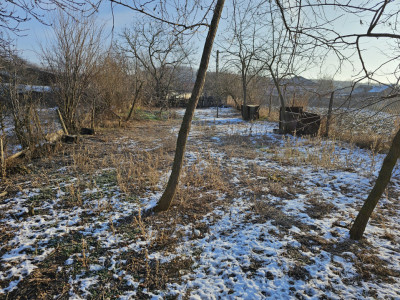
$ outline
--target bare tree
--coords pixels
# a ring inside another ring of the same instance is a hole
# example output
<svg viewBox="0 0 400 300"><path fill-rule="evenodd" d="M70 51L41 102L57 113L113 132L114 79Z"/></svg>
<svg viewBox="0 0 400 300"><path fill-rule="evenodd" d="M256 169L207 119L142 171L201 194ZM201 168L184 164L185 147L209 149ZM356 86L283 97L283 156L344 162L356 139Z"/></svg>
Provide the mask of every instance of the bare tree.
<svg viewBox="0 0 400 300"><path fill-rule="evenodd" d="M325 54L325 58L331 54L337 58L337 71L340 71L344 64L347 63L354 67L355 83L368 79L372 82L386 84L388 80L398 82L400 71L392 62L397 60L400 56L397 45L400 38L397 28L397 19L399 15L400 2L386 0L377 1L367 0L362 2L354 0L340 1L312 1L308 0L302 1L276 0L283 24L289 33L292 40L302 36L309 37L309 49L317 49ZM379 63L365 60L368 54L368 42L377 39L381 42L373 46L382 49L383 55L374 57ZM359 23L358 27L354 25L354 33L347 31L341 31L337 25L347 18L351 18ZM389 52L387 49L395 50ZM388 75L392 76L391 80Z"/></svg>
<svg viewBox="0 0 400 300"><path fill-rule="evenodd" d="M129 121L134 111L136 105L140 99L142 95L143 86L145 82L142 70L139 68L139 64L137 58L136 60L135 58L133 63L134 69L133 74L131 74L131 84L133 88L133 93L130 105L129 112L125 120L126 122Z"/></svg>
<svg viewBox="0 0 400 300"><path fill-rule="evenodd" d="M26 62L18 56L17 52L8 43L1 51L3 70L8 76L8 82L2 83L2 95L5 99L12 117L14 127L14 131L19 143L23 149L29 148L33 149L43 136L43 135L36 109L38 104L38 99L33 99L32 94L31 86L23 84L24 71Z"/></svg>
<svg viewBox="0 0 400 300"><path fill-rule="evenodd" d="M99 116L112 115L113 117L117 116L120 122L123 118L122 113L132 105L132 98L135 104L138 98L138 95L136 89L136 84L132 78L136 78L136 74L131 74L130 68L130 64L125 54L116 51L111 48L98 63L96 72L95 72L93 80L89 90L90 96L88 101L92 103L87 103L92 107L91 120L93 129L95 120L99 120Z"/></svg>
<svg viewBox="0 0 400 300"><path fill-rule="evenodd" d="M168 29L165 24L158 22L149 22L149 20L143 20L143 22L138 23L131 29L126 28L122 34L123 42L123 48L132 58L136 74L140 70L146 73L149 79L147 86L148 98L153 99L152 103L162 108L168 108L168 98L174 79L177 75L180 66L187 62L190 52L184 39L184 35L180 34Z"/></svg>
<svg viewBox="0 0 400 300"><path fill-rule="evenodd" d="M257 12L260 7L260 2L254 1L249 1L233 0L233 14L227 36L221 46L223 48L224 58L229 69L236 70L240 75L241 79L243 107L248 104L249 87L253 80L261 73L264 68L264 63L258 59L258 57L263 48L261 37L264 31L259 20L259 15ZM242 109L242 115L245 120L248 120L247 109Z"/></svg>
<svg viewBox="0 0 400 300"><path fill-rule="evenodd" d="M400 39L397 28L400 14L400 3L396 1L385 0L377 1L367 0L362 2L353 0L339 1L323 1L297 0L293 1L285 0L276 0L282 19L291 39L295 39L299 35L305 35L311 39L313 48L318 47L334 55L338 62L338 70L346 62L351 63L354 68L359 71L355 73L356 79L353 86L357 83L367 79L371 82L386 84L390 81L393 86L398 86L400 78L400 70L397 63L392 63L400 58L400 52L398 46ZM366 200L355 221L350 231L350 237L357 240L362 237L370 216L377 204L390 179L393 168L400 154L400 130L399 130L385 159L374 187ZM353 33L339 31L336 26L341 20L348 17L355 18L361 24ZM375 44L374 48L380 48L382 54L379 58L375 56L374 62L366 59L369 50L364 44L377 39L379 40L379 44ZM399 97L399 88L394 88L385 99ZM355 59L357 63L352 63L350 59ZM390 52L386 49L394 49Z"/></svg>
<svg viewBox="0 0 400 300"><path fill-rule="evenodd" d="M43 59L45 64L56 76L54 91L58 100L59 108L69 131L76 132L78 128L78 121L79 113L77 109L84 99L86 93L97 70L97 63L100 59L102 54L102 27L97 25L92 18L83 18L79 22L74 18L60 12L56 21L54 28L54 33L55 37L54 42L50 42L43 50Z"/></svg>
<svg viewBox="0 0 400 300"><path fill-rule="evenodd" d="M263 23L268 30L263 39L265 47L259 59L264 61L266 73L272 80L272 84L276 89L282 112L283 129L286 125L286 117L285 108L288 104L286 92L289 83L293 85L291 79L311 67L316 57L315 51L304 46L307 42L303 36L299 35L292 39L289 31L287 31L279 16L279 12L275 3L270 0L264 16Z"/></svg>
<svg viewBox="0 0 400 300"><path fill-rule="evenodd" d="M178 136L176 150L171 174L166 188L162 196L154 208L154 212L166 211L170 206L176 192L183 163L184 154L194 112L203 88L209 61L213 44L222 12L225 0L218 0L215 7L212 20L209 29L205 43L199 69L197 75L196 81L186 110L184 116Z"/></svg>
<svg viewBox="0 0 400 300"><path fill-rule="evenodd" d="M388 184L392 175L393 168L394 168L400 155L400 129L393 139L392 144L387 155L384 160L380 171L377 179L374 186L356 218L350 231L350 237L357 240L361 239L365 230L367 224L371 215L377 204Z"/></svg>
<svg viewBox="0 0 400 300"><path fill-rule="evenodd" d="M22 25L33 19L34 19L45 25L50 25L46 19L46 15L55 10L60 9L71 14L77 12L89 14L96 10L101 1L98 0L21 0L10 0L0 2L0 43L4 45L9 43L9 38L11 34L20 35L24 35L29 30Z"/></svg>
<svg viewBox="0 0 400 300"><path fill-rule="evenodd" d="M242 96L243 97L241 75L233 73L226 70L223 70L218 73L218 88L216 85L217 81L217 77L215 72L208 72L204 88L204 92L208 94L214 94L221 97L229 97L233 101L236 108L240 108Z"/></svg>

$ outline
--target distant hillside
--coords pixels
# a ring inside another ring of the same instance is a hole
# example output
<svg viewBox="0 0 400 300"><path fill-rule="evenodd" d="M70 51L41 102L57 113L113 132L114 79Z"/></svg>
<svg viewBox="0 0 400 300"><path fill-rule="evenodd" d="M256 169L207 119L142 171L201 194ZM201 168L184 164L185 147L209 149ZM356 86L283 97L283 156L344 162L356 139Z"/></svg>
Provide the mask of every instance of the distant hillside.
<svg viewBox="0 0 400 300"><path fill-rule="evenodd" d="M3 83L9 83L15 75L19 84L40 85L45 86L49 86L54 79L54 75L40 67L30 63L16 55L9 55L0 52L0 81Z"/></svg>

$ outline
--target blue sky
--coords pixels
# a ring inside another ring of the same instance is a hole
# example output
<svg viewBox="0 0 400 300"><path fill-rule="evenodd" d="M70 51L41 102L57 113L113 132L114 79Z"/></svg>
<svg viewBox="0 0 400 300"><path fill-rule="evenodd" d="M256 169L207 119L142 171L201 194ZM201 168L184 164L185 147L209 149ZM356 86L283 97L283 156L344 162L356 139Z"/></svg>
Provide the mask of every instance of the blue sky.
<svg viewBox="0 0 400 300"><path fill-rule="evenodd" d="M32 20L21 25L21 28L26 29L24 36L14 37L16 42L17 49L21 51L22 56L32 62L40 64L40 43L45 44L46 38L51 37L51 27L42 24L36 20ZM363 45L365 52L366 64L371 67L379 65L383 60L385 54L387 54L390 50L384 39L369 39L368 42L365 38ZM123 28L130 25L139 16L129 9L116 5L114 8L114 38L121 32ZM339 21L335 23L335 29L343 33L351 33L365 31L366 25L360 23L360 17L356 16L343 16ZM329 76L337 69L337 63L333 57L329 57L322 65L321 68L312 68L302 75L311 78L318 78L326 75ZM104 3L100 8L98 15L99 23L105 23L106 34L111 38L113 20L109 3ZM198 54L193 57L193 65L197 66L200 57L206 33L203 27L192 41L197 49ZM227 24L231 11L229 1L227 1L218 33L217 40L225 35ZM356 71L348 64L344 64L341 72L335 75L335 80L349 80ZM397 62L392 62L386 70L389 72L396 68ZM210 61L210 70L215 70L215 58ZM353 57L355 69L359 69L359 63L357 58ZM329 12L328 17L337 15L338 11L333 10ZM49 20L52 14L49 14L44 17ZM388 78L382 77L384 81L388 81L390 77L386 76ZM214 47L214 53L218 48Z"/></svg>

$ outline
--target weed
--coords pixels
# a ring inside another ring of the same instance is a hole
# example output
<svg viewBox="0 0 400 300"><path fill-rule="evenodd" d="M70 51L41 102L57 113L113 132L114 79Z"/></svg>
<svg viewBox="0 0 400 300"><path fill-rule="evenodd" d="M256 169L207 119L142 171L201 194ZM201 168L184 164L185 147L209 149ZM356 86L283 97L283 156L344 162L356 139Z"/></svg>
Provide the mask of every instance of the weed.
<svg viewBox="0 0 400 300"><path fill-rule="evenodd" d="M143 240L149 240L149 236L147 232L144 224L141 217L141 212L139 208L138 216L133 219L135 224L136 224L141 234Z"/></svg>

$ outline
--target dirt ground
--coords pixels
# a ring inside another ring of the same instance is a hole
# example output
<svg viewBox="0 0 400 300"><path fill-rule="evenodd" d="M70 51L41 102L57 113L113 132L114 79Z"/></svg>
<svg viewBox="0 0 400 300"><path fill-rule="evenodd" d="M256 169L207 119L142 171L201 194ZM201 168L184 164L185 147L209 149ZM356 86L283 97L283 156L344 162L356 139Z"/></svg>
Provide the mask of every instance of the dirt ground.
<svg viewBox="0 0 400 300"><path fill-rule="evenodd" d="M225 109L220 119L215 119L213 110L205 110L195 115L179 189L170 211L142 218L136 214L154 205L161 195L170 171L182 112L178 111L175 118L164 120L135 120L119 128L102 128L93 136L83 136L78 144L61 144L49 157L37 158L15 169L1 185L1 191L8 191L0 200L0 299L136 299L153 298L157 299L277 298L286 297L326 299L400 297L398 286L400 282L399 234L400 184L397 173L373 217L364 240L355 243L348 238L348 230L376 175L382 157L364 150L344 145L328 145L322 140L276 136L271 131L275 124L264 121L244 124L233 110Z"/></svg>

